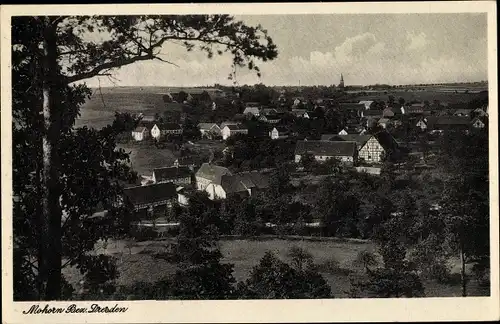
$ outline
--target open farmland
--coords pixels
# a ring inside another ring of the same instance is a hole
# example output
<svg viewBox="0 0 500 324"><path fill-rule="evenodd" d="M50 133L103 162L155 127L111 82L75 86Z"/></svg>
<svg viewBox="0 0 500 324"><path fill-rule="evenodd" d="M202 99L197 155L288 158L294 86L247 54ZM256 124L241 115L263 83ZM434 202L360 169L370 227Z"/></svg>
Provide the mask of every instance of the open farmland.
<svg viewBox="0 0 500 324"><path fill-rule="evenodd" d="M120 88L114 90L104 88L100 91L94 89L92 97L81 107L81 115L76 122L76 127L85 126L97 128L101 128L113 122L115 111L134 113L141 113L153 115L156 113L163 113L164 109L163 96L164 92L160 92L155 88L144 90L140 90L143 88Z"/></svg>
<svg viewBox="0 0 500 324"><path fill-rule="evenodd" d="M245 280L267 251L272 251L280 258L286 262L290 261L287 255L290 248L295 245L303 248L313 255L315 264L318 265L320 271L332 288L333 295L337 298L348 298L347 292L350 288L349 274L360 274L362 270L353 264L358 252L365 250L372 251L376 248L369 242L327 240L326 241L292 240L263 238L261 239L224 239L220 241L220 248L224 257L223 262L234 263L234 275L237 281ZM171 240L161 241L129 242L123 241L111 242L104 246L100 245L96 248L97 252L116 256L119 275L117 285L129 285L135 282L155 282L175 272L177 266L162 259L155 257L156 253L164 252ZM460 284L451 285L439 284L433 281L424 281L427 297L457 297L461 295ZM71 268L65 270L65 274L69 281L77 288L81 279L78 270ZM472 280L469 291L471 296L489 294L483 291ZM458 272L458 259L452 271ZM337 265L332 267L328 264Z"/></svg>
<svg viewBox="0 0 500 324"><path fill-rule="evenodd" d="M405 102L410 102L414 101L421 102L428 101L431 103L435 100L445 103L452 104L466 103L472 100L483 96L487 96L487 94L479 93L463 93L445 92L434 90L424 90L420 91L410 90L406 91L402 90L388 90L387 93L382 92L372 93L366 93L366 95L359 95L355 96L355 100L382 100L387 101L389 95L393 95L396 101L401 97L404 98Z"/></svg>

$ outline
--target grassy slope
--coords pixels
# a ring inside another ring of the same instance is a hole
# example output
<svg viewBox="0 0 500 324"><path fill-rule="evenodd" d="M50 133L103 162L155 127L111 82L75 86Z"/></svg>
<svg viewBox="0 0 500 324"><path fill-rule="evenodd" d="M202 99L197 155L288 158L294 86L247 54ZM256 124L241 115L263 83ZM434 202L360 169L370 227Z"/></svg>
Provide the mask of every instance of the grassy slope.
<svg viewBox="0 0 500 324"><path fill-rule="evenodd" d="M266 251L273 251L283 260L288 261L287 254L291 246L296 245L304 248L314 256L315 263L320 265L333 259L338 261L341 268L356 271L361 271L352 264L359 251L366 250L373 250L374 246L369 243L302 241L291 241L279 239L266 239L264 240L222 240L219 245L224 256L224 261L234 264L234 275L237 280L245 280L253 268L257 264ZM117 284L121 285L139 281L153 282L171 274L175 271L175 265L152 256L154 252L164 251L168 241L161 241L132 243L130 250L124 241L110 243L105 250L101 249L98 253L107 253L113 255L117 258L118 268L120 274ZM322 273L331 286L334 297L343 298L347 297L346 291L350 290L350 283L347 275L342 273ZM438 284L434 282L425 282L426 292L427 297L449 297L460 296L460 285L451 286ZM69 281L77 287L81 276L76 269L66 269L65 274ZM469 295L483 295L488 294L480 289L471 282Z"/></svg>

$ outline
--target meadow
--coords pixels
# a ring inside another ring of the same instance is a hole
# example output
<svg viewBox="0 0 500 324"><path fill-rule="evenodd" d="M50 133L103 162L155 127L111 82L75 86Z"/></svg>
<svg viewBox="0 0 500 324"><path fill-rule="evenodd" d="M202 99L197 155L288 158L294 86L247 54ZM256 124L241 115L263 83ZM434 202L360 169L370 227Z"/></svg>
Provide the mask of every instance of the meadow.
<svg viewBox="0 0 500 324"><path fill-rule="evenodd" d="M245 280L267 251L272 251L285 262L289 262L288 252L291 246L299 246L311 253L314 258L314 262L331 287L335 298L347 298L350 287L349 278L351 274L361 274L364 270L354 263L359 252L364 250L375 251L374 243L360 241L324 240L308 240L260 238L254 239L238 239L228 238L220 240L220 248L224 257L223 261L234 264L234 276L237 281ZM96 252L108 254L116 257L118 267L119 277L116 281L117 285L129 285L135 282L155 282L175 272L175 265L155 256L155 254L166 250L170 240L140 242L128 241L117 241L106 244L96 245ZM441 284L434 281L424 281L426 297L461 297L461 289L459 284ZM81 276L76 268L65 269L65 274L68 280L78 289ZM488 292L472 281L469 284L469 296L486 296ZM452 272L458 273L458 259L453 264Z"/></svg>

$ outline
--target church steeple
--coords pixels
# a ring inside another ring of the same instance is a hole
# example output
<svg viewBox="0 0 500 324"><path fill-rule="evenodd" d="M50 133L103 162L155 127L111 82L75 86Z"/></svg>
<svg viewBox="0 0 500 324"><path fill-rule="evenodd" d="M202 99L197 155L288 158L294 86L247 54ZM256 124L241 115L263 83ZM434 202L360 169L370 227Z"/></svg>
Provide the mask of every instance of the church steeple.
<svg viewBox="0 0 500 324"><path fill-rule="evenodd" d="M344 80L342 72L341 74L339 86L339 88L344 88Z"/></svg>

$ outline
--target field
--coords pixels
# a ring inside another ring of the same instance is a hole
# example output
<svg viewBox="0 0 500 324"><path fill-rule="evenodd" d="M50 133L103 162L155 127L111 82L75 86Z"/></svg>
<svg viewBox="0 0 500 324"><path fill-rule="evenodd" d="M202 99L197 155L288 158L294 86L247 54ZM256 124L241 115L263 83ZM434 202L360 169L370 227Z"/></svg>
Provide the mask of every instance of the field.
<svg viewBox="0 0 500 324"><path fill-rule="evenodd" d="M434 100L438 100L443 103L453 104L462 103L466 103L470 101L483 95L484 94L470 93L450 93L439 91L430 90L418 91L410 91L398 90L396 91L387 91L387 94L383 93L372 94L368 93L363 96L356 96L354 100L382 100L387 101L389 95L393 95L396 101L401 97L405 99L405 102L410 102L414 101L423 102L427 100L432 104Z"/></svg>
<svg viewBox="0 0 500 324"><path fill-rule="evenodd" d="M176 158L172 152L168 149L159 149L151 145L118 144L117 147L124 149L126 152L130 152L130 157L132 168L140 175L152 175L153 168L158 168L162 167L171 166Z"/></svg>
<svg viewBox="0 0 500 324"><path fill-rule="evenodd" d="M323 269L322 274L331 286L334 296L338 298L347 297L347 292L350 288L348 272L359 273L361 269L353 265L353 261L361 250L373 251L374 247L371 243L365 242L309 241L274 239L228 239L220 241L220 247L224 257L224 261L234 264L234 275L237 280L243 280L247 278L253 268L267 251L274 251L283 261L289 261L287 255L291 246L295 245L304 248L313 255L315 263ZM128 242L120 241L107 244L97 249L101 253L105 253L115 256L118 261L118 270L120 274L117 284L122 285L140 281L153 282L171 274L175 271L175 266L162 259L155 258L153 254L164 250L169 241ZM449 297L460 296L460 285L444 285L433 282L425 282L426 295L430 297ZM81 277L76 269L68 269L65 273L69 281L77 287ZM471 281L469 295L483 295L487 294ZM333 260L338 261L339 268L334 271L327 271L324 265ZM453 270L458 271L457 264Z"/></svg>

